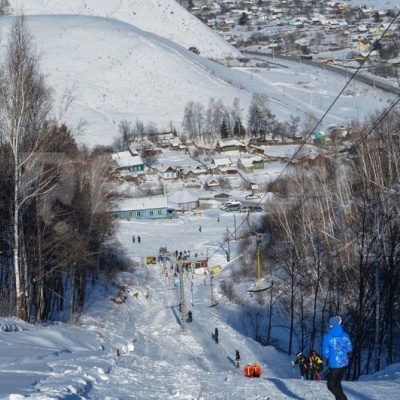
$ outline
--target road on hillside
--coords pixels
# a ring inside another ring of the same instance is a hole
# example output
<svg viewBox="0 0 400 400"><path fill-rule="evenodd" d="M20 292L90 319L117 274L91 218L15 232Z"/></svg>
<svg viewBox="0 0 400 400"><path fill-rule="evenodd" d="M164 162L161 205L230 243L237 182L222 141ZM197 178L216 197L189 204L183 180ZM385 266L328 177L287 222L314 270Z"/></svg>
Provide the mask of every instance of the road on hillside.
<svg viewBox="0 0 400 400"><path fill-rule="evenodd" d="M347 77L351 78L354 71L339 66L326 64L327 63L319 63L315 61L311 60L305 60L298 57L279 55L275 54L273 58L270 53L266 53L257 51L253 51L243 50L243 54L250 54L255 56L266 57L273 59L278 59L287 60L304 63L317 68L326 70L340 74ZM396 87L381 80L377 77L370 77L359 73L354 75L353 79L364 83L376 88L398 95L400 95L400 88Z"/></svg>

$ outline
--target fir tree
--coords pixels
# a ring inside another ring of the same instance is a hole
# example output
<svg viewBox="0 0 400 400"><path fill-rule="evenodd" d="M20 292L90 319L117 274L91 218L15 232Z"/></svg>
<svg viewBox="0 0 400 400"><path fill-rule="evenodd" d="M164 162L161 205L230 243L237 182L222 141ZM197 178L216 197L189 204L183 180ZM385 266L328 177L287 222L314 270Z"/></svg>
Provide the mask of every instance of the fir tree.
<svg viewBox="0 0 400 400"><path fill-rule="evenodd" d="M241 138L243 138L246 134L245 128L244 127L240 118L238 118L235 123L234 125L233 132L234 137Z"/></svg>
<svg viewBox="0 0 400 400"><path fill-rule="evenodd" d="M223 119L222 122L220 129L221 138L224 139L228 138L229 136L229 130L225 119Z"/></svg>

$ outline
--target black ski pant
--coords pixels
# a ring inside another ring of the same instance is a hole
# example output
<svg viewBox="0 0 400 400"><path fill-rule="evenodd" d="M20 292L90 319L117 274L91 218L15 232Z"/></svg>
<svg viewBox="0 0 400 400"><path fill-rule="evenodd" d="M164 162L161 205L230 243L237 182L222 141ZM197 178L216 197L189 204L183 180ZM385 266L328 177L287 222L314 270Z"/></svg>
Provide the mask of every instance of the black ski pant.
<svg viewBox="0 0 400 400"><path fill-rule="evenodd" d="M327 386L329 391L335 396L335 400L348 400L347 396L344 393L342 387L341 382L346 371L347 367L342 367L340 368L330 368L329 370L327 382Z"/></svg>

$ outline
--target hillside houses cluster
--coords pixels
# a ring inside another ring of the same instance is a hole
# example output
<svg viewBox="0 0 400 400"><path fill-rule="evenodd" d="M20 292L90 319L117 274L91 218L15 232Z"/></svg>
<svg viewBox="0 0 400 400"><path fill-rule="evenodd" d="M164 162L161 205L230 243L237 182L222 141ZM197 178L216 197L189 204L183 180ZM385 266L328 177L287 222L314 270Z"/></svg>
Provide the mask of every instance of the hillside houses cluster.
<svg viewBox="0 0 400 400"><path fill-rule="evenodd" d="M176 138L171 138L170 143L154 141L153 145L159 154L146 163L135 148L133 142L126 151L112 154L111 159L114 169L123 178L132 177L139 185L148 179L152 178L169 185L179 183L180 190L170 195L154 196L146 198L127 198L117 201L111 211L116 218L131 219L163 219L176 217L177 213L195 209L199 206L199 199L185 191L191 187L213 192L211 196L224 188L221 181L224 177L235 176L247 182L252 187L251 192L258 191L258 187L253 180L254 174L268 174L267 170L268 166L275 163L280 164L290 162L294 164L301 163L316 164L324 161L326 152L321 145L305 144L300 148L300 143L280 144L267 138L263 140L251 141L247 144L232 138L218 140L213 150L203 152L202 156L194 157L193 154L201 153L193 143L176 146Z"/></svg>
<svg viewBox="0 0 400 400"><path fill-rule="evenodd" d="M246 47L257 44L261 48L266 48L289 55L300 54L315 54L343 49L348 49L357 53L353 57L360 62L360 53L372 50L375 42L385 32L381 44L389 43L399 37L400 33L398 24L390 25L393 10L362 7L353 7L343 1L320 1L316 4L309 1L299 2L279 1L251 1L227 0L219 2L207 1L194 1L195 6L190 11L211 28L219 32L230 43L240 48ZM293 33L297 34L295 41L291 42ZM374 61L377 61L377 51L374 55Z"/></svg>
<svg viewBox="0 0 400 400"><path fill-rule="evenodd" d="M276 147L280 144L285 147L289 144L299 145L295 143L282 143L281 139L267 137L263 139L250 140L248 144L232 138L218 140L214 149L209 151L214 154L209 162L205 162L191 156L190 148L196 149L195 144L175 146L175 140L168 146L163 145L163 149L157 147L155 142L153 149L155 153L159 154L159 157L155 156L151 163L146 164L132 143L126 151L111 154L112 167L123 176L130 176L143 177L147 174L158 175L160 180L172 180L177 179L190 180L208 176L236 174L241 172L246 173L252 173L256 170L263 170L265 163L278 161L287 162L287 157L280 155L272 155L261 150ZM330 138L319 132L314 137L314 144L322 146L330 142ZM166 150L170 153L175 151L178 156L174 157L162 157Z"/></svg>

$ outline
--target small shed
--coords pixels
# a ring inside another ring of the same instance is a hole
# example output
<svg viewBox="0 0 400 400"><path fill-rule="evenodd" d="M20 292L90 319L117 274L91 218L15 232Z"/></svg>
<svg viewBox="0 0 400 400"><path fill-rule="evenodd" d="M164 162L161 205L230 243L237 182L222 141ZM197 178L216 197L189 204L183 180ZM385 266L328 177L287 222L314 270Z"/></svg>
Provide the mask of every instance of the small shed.
<svg viewBox="0 0 400 400"><path fill-rule="evenodd" d="M205 183L205 187L208 189L219 188L220 186L220 184L217 178L211 177L210 177L206 179Z"/></svg>
<svg viewBox="0 0 400 400"><path fill-rule="evenodd" d="M197 256L187 259L183 260L183 268L193 270L201 268L208 268L208 259L205 257L201 256Z"/></svg>

